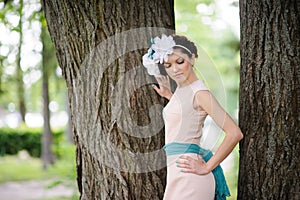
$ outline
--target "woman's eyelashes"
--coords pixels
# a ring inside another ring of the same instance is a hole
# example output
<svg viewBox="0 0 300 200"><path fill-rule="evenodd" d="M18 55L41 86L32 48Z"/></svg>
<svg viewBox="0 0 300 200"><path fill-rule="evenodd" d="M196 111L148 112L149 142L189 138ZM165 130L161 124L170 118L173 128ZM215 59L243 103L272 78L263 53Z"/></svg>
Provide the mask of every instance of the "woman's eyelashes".
<svg viewBox="0 0 300 200"><path fill-rule="evenodd" d="M183 64L184 62L184 60L181 60L177 61L177 64Z"/></svg>
<svg viewBox="0 0 300 200"><path fill-rule="evenodd" d="M175 62L178 64L183 64L184 62L184 60L179 60ZM173 65L169 64L165 64L165 66L164 64L165 68L169 68Z"/></svg>

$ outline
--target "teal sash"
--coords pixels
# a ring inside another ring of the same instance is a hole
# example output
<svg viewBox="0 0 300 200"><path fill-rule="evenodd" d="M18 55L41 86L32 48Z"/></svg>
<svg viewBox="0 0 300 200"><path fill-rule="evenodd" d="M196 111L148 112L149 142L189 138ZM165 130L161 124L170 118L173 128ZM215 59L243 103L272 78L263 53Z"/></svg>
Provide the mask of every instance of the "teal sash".
<svg viewBox="0 0 300 200"><path fill-rule="evenodd" d="M205 162L207 162L213 155L211 151L202 148L198 145L197 144L183 143L173 142L167 144L163 147L165 151L167 156L172 155L188 153L194 153L198 154L202 156ZM226 200L226 196L230 196L230 192L226 182L224 174L222 169L220 165L218 165L212 172L214 176L216 184L215 199L218 200Z"/></svg>

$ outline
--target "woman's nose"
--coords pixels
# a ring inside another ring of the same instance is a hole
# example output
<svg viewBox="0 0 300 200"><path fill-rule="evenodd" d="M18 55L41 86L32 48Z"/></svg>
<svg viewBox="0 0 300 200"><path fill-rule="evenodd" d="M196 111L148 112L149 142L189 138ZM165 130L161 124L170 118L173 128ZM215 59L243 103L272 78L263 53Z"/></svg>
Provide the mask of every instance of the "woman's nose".
<svg viewBox="0 0 300 200"><path fill-rule="evenodd" d="M178 67L175 63L175 65L173 65L173 72L177 72L178 71Z"/></svg>

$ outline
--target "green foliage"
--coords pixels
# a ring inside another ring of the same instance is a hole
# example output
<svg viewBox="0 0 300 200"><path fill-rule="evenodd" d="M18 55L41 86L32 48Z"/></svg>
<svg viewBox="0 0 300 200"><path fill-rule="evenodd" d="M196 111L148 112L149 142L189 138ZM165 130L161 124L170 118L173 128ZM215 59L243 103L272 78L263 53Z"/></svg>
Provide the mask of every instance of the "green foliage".
<svg viewBox="0 0 300 200"><path fill-rule="evenodd" d="M27 36L22 44L22 58L21 56L23 75L24 73L23 81L26 86L25 97L25 104L28 112L41 112L43 108L42 103L42 69L43 65L49 72L49 85L50 101L54 101L61 105L59 108L60 111L65 110L66 89L64 79L57 72L58 65L55 54L55 50L49 35L46 29L46 22L41 9L41 5L39 0L24 0L24 6L21 6L21 1L17 0L9 0L4 3L0 2L0 27L5 34L4 37L0 37L0 49L8 49L8 51L1 51L0 60L0 95L1 99L0 103L0 107L9 110L8 107L12 105L14 106L14 111L18 111L18 100L17 83L15 74L17 62L15 54L19 51L18 46L5 38L13 33L14 33L13 37L20 35L21 31ZM18 19L23 15L22 23L22 29L14 22ZM38 61L41 57L41 62L29 62L30 59ZM41 34L41 30L42 26L45 30L46 34ZM35 38L29 42L27 38L31 38ZM29 47L32 46L27 44L34 44L34 47ZM39 47L42 43L42 48ZM31 58L30 56L35 56Z"/></svg>
<svg viewBox="0 0 300 200"><path fill-rule="evenodd" d="M35 157L39 157L41 154L41 141L42 131L41 129L23 128L14 129L8 128L1 128L0 131L0 155L7 155L5 154L13 155L18 153L19 151L24 150L28 151L31 156ZM54 131L53 146L54 149L57 156L60 156L59 148L59 144L62 142L63 138L63 131L61 130L56 130L58 131Z"/></svg>

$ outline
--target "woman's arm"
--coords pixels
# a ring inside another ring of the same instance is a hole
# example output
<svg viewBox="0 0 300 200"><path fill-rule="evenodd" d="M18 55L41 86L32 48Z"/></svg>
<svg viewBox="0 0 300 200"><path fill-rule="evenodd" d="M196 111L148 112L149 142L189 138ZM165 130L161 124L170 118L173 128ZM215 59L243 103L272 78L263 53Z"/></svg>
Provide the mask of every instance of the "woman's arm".
<svg viewBox="0 0 300 200"><path fill-rule="evenodd" d="M195 96L194 103L197 109L201 110L205 110L212 118L218 126L222 128L226 135L213 157L206 163L201 159L197 161L186 156L182 156L178 161L178 167L182 167L184 172L189 172L199 174L206 174L210 172L224 160L232 151L237 144L243 137L243 135L239 127L223 108L209 91L198 91Z"/></svg>

